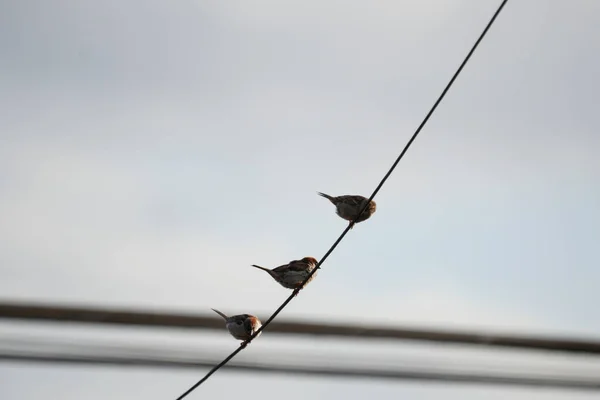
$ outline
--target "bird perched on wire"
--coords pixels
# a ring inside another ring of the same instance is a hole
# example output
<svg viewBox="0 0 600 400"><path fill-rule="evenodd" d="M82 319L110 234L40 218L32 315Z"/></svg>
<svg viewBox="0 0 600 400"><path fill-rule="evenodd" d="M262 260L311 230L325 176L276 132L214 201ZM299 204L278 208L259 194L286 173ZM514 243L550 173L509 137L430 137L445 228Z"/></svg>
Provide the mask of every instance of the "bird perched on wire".
<svg viewBox="0 0 600 400"><path fill-rule="evenodd" d="M352 229L354 224L364 221L371 217L376 212L376 203L372 199L359 217L358 214L369 199L359 195L353 195L331 196L320 192L316 192L321 196L326 198L336 206L336 214L349 222L350 229Z"/></svg>
<svg viewBox="0 0 600 400"><path fill-rule="evenodd" d="M217 310L210 308L215 312L221 316L225 320L226 326L230 334L235 338L239 340L243 340L242 346L246 346L247 342L252 336L262 325L261 321L256 317L252 315L246 314L237 315L229 317ZM256 336L256 337L260 336L261 332Z"/></svg>
<svg viewBox="0 0 600 400"><path fill-rule="evenodd" d="M311 281L315 278L317 272L313 273L308 281L303 286L303 283L312 271L313 271L319 262L314 257L305 257L300 260L293 260L288 263L272 269L265 268L257 265L251 265L254 267L266 271L272 277L282 286L289 289L294 289L296 294Z"/></svg>

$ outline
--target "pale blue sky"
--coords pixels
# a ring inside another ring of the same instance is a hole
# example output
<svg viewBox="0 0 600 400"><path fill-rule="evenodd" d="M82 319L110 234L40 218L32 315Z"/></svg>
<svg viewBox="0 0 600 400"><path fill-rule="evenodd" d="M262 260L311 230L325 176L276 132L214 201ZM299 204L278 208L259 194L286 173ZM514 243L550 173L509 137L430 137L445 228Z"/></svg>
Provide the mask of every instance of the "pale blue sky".
<svg viewBox="0 0 600 400"><path fill-rule="evenodd" d="M359 193L368 196L396 157L497 7L498 0L314 1L161 1L0 1L0 275L1 298L206 312L212 306L228 313L250 312L265 319L289 293L249 265L275 266L302 256L321 257L346 225L316 190L332 194ZM282 316L346 321L356 318L381 323L563 334L596 337L600 329L599 295L600 180L598 91L600 4L594 0L558 1L510 1L457 82L377 198L378 210L372 219L356 227L323 266L318 278L285 311ZM25 368L0 364L0 371L10 384L0 386L3 399L34 399L42 393L61 399L150 398L175 397L199 374L91 369L79 370L49 367ZM348 389L357 399L379 393L384 399L397 392L415 398L492 398L487 389L380 383L345 383L306 379L303 388L315 398L330 398ZM193 398L215 398L238 379L261 385L284 385L280 378L220 373ZM496 390L498 398L584 399L568 393ZM40 382L21 392L24 380ZM73 378L78 382L73 392L64 388ZM140 389L138 382L159 385Z"/></svg>

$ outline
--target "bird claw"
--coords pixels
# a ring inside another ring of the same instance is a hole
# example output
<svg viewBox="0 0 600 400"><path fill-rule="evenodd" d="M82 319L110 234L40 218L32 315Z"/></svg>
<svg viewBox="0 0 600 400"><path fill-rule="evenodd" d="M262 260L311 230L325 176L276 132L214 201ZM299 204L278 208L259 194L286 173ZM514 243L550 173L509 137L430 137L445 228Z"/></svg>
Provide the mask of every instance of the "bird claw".
<svg viewBox="0 0 600 400"><path fill-rule="evenodd" d="M246 347L249 343L249 341L245 340L247 341L243 341L240 345L240 346L242 349L246 348Z"/></svg>

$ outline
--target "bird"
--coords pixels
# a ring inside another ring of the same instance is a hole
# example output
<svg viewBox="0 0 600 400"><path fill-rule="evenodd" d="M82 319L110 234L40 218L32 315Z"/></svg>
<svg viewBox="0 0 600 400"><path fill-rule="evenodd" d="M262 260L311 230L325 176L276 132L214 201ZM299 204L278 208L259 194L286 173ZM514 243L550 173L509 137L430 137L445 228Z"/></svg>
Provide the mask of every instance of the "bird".
<svg viewBox="0 0 600 400"><path fill-rule="evenodd" d="M303 283L312 271L313 271L319 262L314 257L305 257L299 260L294 260L273 269L270 269L256 265L251 266L267 272L282 286L286 288L295 290L295 294L315 278L317 272L313 273L303 286Z"/></svg>
<svg viewBox="0 0 600 400"><path fill-rule="evenodd" d="M376 203L372 199L359 217L358 214L369 199L359 195L351 195L331 196L324 193L316 192L321 196L326 198L336 206L336 211L337 215L346 220L349 221L349 226L351 230L355 223L363 222L371 217L376 212Z"/></svg>
<svg viewBox="0 0 600 400"><path fill-rule="evenodd" d="M252 336L262 325L261 321L253 315L245 314L236 315L229 317L220 311L210 308L215 312L221 316L225 320L226 326L230 334L236 339L244 341L242 344L244 347ZM260 336L261 332L260 331L256 337Z"/></svg>

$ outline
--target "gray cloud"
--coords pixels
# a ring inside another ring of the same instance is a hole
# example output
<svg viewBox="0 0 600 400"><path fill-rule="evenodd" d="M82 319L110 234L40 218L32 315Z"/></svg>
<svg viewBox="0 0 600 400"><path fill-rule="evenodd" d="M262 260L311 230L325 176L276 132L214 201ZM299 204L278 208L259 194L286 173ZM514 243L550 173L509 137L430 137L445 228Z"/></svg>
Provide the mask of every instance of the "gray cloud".
<svg viewBox="0 0 600 400"><path fill-rule="evenodd" d="M383 2L373 5L362 2L264 2L125 3L113 1L8 2L0 5L0 108L0 264L2 297L205 310L209 307L237 309L245 305L267 315L288 293L248 267L251 263L275 265L306 255L321 256L345 225L314 191L370 194L464 56L496 6L496 2ZM511 2L378 198L379 210L373 219L356 227L329 260L317 281L285 311L287 315L339 319L361 316L365 320L587 334L598 332L596 304L598 213L600 167L595 94L600 61L596 42L598 3L582 0L573 5L559 2ZM314 395L325 395L338 384L314 384ZM215 388L227 384L234 375L225 375Z"/></svg>

